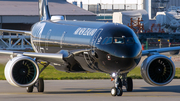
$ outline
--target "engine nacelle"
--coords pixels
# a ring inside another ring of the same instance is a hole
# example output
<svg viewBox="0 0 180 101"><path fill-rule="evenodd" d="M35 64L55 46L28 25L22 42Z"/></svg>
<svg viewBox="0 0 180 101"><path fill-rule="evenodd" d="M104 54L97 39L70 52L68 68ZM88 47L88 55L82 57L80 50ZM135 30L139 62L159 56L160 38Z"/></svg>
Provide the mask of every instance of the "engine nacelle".
<svg viewBox="0 0 180 101"><path fill-rule="evenodd" d="M21 87L28 87L34 84L37 80L39 76L39 68L37 64L32 58L25 56L18 56L8 61L5 67L4 73L7 81L12 85L14 86Z"/></svg>
<svg viewBox="0 0 180 101"><path fill-rule="evenodd" d="M148 83L152 85L161 86L165 85L169 83L173 80L175 73L175 66L172 60L166 56L162 55L153 55L151 56L150 56L143 61L141 68L141 74L144 80Z"/></svg>

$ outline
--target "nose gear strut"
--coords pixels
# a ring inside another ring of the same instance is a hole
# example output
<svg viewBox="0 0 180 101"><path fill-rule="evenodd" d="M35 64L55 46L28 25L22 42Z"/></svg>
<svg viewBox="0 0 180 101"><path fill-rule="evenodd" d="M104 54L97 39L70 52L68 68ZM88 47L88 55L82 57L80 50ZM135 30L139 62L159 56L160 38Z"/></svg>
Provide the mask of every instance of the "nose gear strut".
<svg viewBox="0 0 180 101"><path fill-rule="evenodd" d="M111 95L114 96L122 96L123 92L122 87L125 86L127 91L129 92L133 90L133 85L132 78L128 77L127 78L127 73L123 74L120 74L120 69L117 73L113 73L112 76L113 76L111 80L115 79L114 80L114 87L111 88ZM123 80L121 82L120 76L121 78L121 75Z"/></svg>
<svg viewBox="0 0 180 101"><path fill-rule="evenodd" d="M123 92L122 88L122 84L121 80L119 76L120 76L120 69L117 73L113 74L114 78L114 84L115 86L111 88L111 95L114 96L122 96Z"/></svg>

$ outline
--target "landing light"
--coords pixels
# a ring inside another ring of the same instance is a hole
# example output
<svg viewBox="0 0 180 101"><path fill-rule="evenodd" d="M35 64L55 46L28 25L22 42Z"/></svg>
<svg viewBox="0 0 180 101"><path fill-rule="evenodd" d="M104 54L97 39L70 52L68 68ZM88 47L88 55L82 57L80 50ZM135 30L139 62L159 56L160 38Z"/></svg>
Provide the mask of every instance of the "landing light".
<svg viewBox="0 0 180 101"><path fill-rule="evenodd" d="M112 77L115 77L116 75L116 73L112 73Z"/></svg>
<svg viewBox="0 0 180 101"><path fill-rule="evenodd" d="M107 60L111 60L111 58L110 54L107 54Z"/></svg>

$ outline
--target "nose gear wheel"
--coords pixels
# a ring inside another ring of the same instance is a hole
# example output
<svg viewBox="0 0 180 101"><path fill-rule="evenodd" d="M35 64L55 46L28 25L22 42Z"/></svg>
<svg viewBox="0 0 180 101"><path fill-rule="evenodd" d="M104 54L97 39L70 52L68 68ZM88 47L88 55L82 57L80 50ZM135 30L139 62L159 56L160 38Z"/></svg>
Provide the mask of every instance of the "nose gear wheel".
<svg viewBox="0 0 180 101"><path fill-rule="evenodd" d="M115 88L117 87L112 87L111 90L111 95L114 96L122 96L123 92L123 91L121 87Z"/></svg>
<svg viewBox="0 0 180 101"><path fill-rule="evenodd" d="M128 77L127 78L127 73L125 74L120 74L120 72L117 72L115 75L114 80L114 84L115 86L111 88L111 95L114 96L122 96L123 92L122 87L125 86L127 91L130 92L133 90L133 83L132 78ZM122 80L121 82L120 76L122 76Z"/></svg>

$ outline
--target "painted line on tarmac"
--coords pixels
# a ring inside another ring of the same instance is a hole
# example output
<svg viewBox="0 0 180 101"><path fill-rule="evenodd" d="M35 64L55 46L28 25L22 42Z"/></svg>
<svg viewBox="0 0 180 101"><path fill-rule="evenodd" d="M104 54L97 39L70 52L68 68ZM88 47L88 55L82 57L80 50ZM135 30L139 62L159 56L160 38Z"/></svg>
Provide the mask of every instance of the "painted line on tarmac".
<svg viewBox="0 0 180 101"><path fill-rule="evenodd" d="M178 97L179 99L180 96L178 95L167 95L169 96L166 95L162 96L164 95L157 96L159 95L155 96L152 96L148 95L150 96L146 95L124 95L126 94L122 95L122 96L127 97L169 97L167 98L172 97Z"/></svg>
<svg viewBox="0 0 180 101"><path fill-rule="evenodd" d="M33 95L35 94L38 95L36 94L40 95L44 93L0 93L0 95Z"/></svg>
<svg viewBox="0 0 180 101"><path fill-rule="evenodd" d="M87 92L91 92L93 90L87 90Z"/></svg>
<svg viewBox="0 0 180 101"><path fill-rule="evenodd" d="M90 89L85 91L88 92L99 90L104 90L108 88L94 88L96 89ZM110 87L109 90L110 92Z"/></svg>

